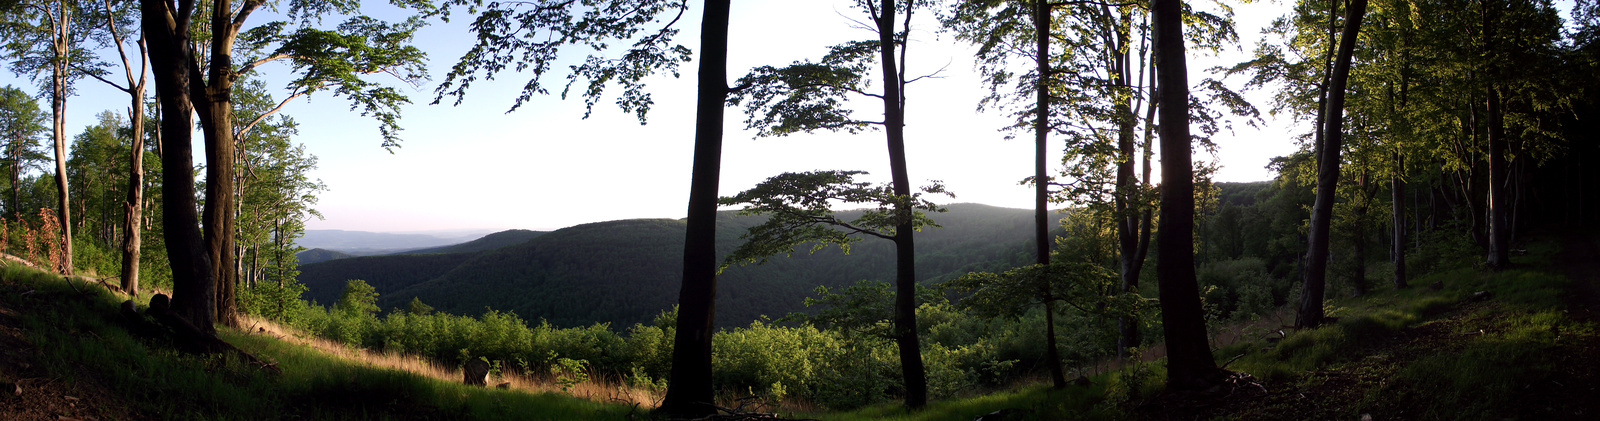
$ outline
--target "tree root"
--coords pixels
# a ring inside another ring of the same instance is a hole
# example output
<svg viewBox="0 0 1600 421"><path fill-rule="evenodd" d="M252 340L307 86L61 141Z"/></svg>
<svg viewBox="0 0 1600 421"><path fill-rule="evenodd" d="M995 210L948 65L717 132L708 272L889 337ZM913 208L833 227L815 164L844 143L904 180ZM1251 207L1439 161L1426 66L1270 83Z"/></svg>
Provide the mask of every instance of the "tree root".
<svg viewBox="0 0 1600 421"><path fill-rule="evenodd" d="M137 311L136 304L131 300L125 301L121 306L121 312L134 326L135 332L147 336L168 336L175 341L184 352L195 354L234 354L260 369L276 374L281 373L276 363L269 363L220 339L216 335L202 331L191 322L170 310L170 301L165 294L156 294L151 300L151 306L142 314Z"/></svg>

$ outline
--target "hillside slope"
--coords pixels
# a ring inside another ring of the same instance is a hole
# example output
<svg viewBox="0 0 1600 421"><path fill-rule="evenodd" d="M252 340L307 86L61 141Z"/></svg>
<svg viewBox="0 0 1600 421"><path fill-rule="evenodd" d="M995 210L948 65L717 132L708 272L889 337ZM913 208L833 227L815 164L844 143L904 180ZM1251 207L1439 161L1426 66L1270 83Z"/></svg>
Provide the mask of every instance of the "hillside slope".
<svg viewBox="0 0 1600 421"><path fill-rule="evenodd" d="M355 257L355 255L337 251L319 248L314 248L296 253L296 258L299 265L306 265L347 258Z"/></svg>
<svg viewBox="0 0 1600 421"><path fill-rule="evenodd" d="M381 308L399 308L415 297L443 312L477 315L489 308L514 312L530 320L544 319L562 327L604 322L619 326L648 321L677 302L685 221L658 219L600 222L561 229L517 245L470 254L433 255L429 261L410 260L427 256L386 256L327 262L328 269L308 265L301 276L314 297L325 304L339 293L347 279L365 279L379 290ZM777 256L766 264L730 267L719 277L718 320L724 326L743 325L764 315L776 318L803 309L802 301L819 286L841 287L863 280L888 281L893 279L893 247L889 242L868 237L853 247L850 256L831 248L809 256L803 246L793 257ZM972 204L955 204L945 213L932 216L944 228L931 228L917 234L917 278L923 282L947 279L970 271L1007 268L1026 261L1024 254L1030 241L1031 211ZM718 219L719 252L728 254L741 242L740 235L761 220L722 211Z"/></svg>
<svg viewBox="0 0 1600 421"><path fill-rule="evenodd" d="M524 243L547 233L546 231L537 231L514 229L489 234L485 236L468 242L444 246L405 251L396 254L407 255L430 254L471 253L486 251Z"/></svg>

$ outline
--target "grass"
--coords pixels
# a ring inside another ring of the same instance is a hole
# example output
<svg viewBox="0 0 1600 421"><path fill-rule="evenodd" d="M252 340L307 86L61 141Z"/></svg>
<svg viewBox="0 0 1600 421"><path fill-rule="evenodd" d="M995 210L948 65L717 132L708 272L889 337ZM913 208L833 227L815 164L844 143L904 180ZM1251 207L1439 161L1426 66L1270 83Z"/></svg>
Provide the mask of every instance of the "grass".
<svg viewBox="0 0 1600 421"><path fill-rule="evenodd" d="M73 385L99 385L142 418L185 420L332 419L557 420L586 419L623 419L637 410L631 406L600 403L558 394L476 388L434 379L417 374L356 364L301 346L265 336L223 331L223 338L265 360L276 362L281 373L273 374L229 356L198 356L179 353L164 341L133 336L116 310L122 297L96 287L79 292L54 276L10 265L0 270L0 304L19 310L19 325L28 332L28 341L40 350L39 363L50 376Z"/></svg>

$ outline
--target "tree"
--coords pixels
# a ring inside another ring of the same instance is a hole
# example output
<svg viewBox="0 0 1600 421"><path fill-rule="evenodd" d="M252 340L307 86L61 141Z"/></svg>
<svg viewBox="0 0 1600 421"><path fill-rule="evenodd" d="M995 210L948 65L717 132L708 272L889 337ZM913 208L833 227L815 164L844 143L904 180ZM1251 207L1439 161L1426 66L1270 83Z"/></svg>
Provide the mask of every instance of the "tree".
<svg viewBox="0 0 1600 421"><path fill-rule="evenodd" d="M634 112L643 124L653 102L642 81L661 71L676 76L680 63L690 60L690 49L673 43L677 24L688 9L688 0L667 0L530 3L491 3L485 6L481 0L451 0L433 14L448 20L452 6L465 6L478 12L473 25L478 38L437 89L434 103L453 95L458 105L477 77L491 78L509 68L533 73L510 110L514 110L534 96L550 93L543 80L565 48L588 48L590 52L581 64L574 66L561 96L565 97L581 79L588 81L582 90L588 115L611 83L621 85L623 92L617 103L624 112ZM707 0L701 27L702 47L698 86L695 143L684 257L685 261L669 390L658 412L672 416L700 417L715 414L711 382L711 344L716 284L715 215L720 164L723 109L729 90L725 77L729 0ZM616 57L607 46L613 40L631 43Z"/></svg>
<svg viewBox="0 0 1600 421"><path fill-rule="evenodd" d="M1296 326L1302 328L1316 327L1322 324L1324 317L1323 306L1329 250L1330 225L1340 172L1346 90L1353 56L1361 24L1366 11L1367 0L1352 0L1346 11L1343 31L1339 39L1338 51L1329 82L1325 125L1323 129L1322 144L1318 145L1319 156L1316 200L1312 208L1301 299L1297 313Z"/></svg>
<svg viewBox="0 0 1600 421"><path fill-rule="evenodd" d="M364 79L363 75L390 74L412 84L422 78L424 53L408 44L423 21L415 17L393 24L357 14L330 30L316 28L323 16L332 13L354 15L360 12L358 3L292 2L286 12L291 21L268 22L242 33L246 20L266 2L262 0L244 0L236 9L230 0L216 0L202 5L210 14L208 22L195 22L196 4L191 1L157 4L156 0L144 0L145 31L152 61L168 60L173 67L153 66L176 86L170 91L158 91L158 95L186 95L184 109L198 108L208 164L202 245L208 261L209 277L185 277L185 281L199 283L190 298L180 298L179 288L174 288L174 307L186 309L186 316L206 318L194 323L207 331L216 319L230 325L236 323L236 300L234 295L238 280L234 241L236 211L234 162L238 139L253 128L254 122L235 129L232 100L233 88L238 79L271 62L287 62L297 76L287 87L293 94L260 119L275 113L290 100L324 91L350 100L364 115L378 119L384 147L398 147L399 106L410 101L399 90ZM402 6L428 11L435 10L427 2L405 2ZM168 245L186 249L189 239L180 233ZM236 48L254 56L237 65L233 60ZM204 51L194 51L195 41L204 41ZM213 307L205 311L188 309L189 305ZM196 31L210 38L202 40L191 39ZM173 165L166 165L170 172L181 172ZM159 40L154 31L163 32Z"/></svg>
<svg viewBox="0 0 1600 421"><path fill-rule="evenodd" d="M162 117L160 121L161 157L163 171L161 194L163 200L162 227L169 265L173 271L172 311L196 326L202 332L214 332L215 308L215 276L212 272L213 262L203 249L196 201L192 141L194 106L189 91L199 75L191 71L194 65L190 26L195 5L191 0L176 4L160 0L141 0L141 20Z"/></svg>
<svg viewBox="0 0 1600 421"><path fill-rule="evenodd" d="M761 224L750 228L741 238L746 241L726 257L725 264L765 263L773 255L793 255L796 246L814 244L809 252L813 253L835 245L848 255L852 244L867 236L896 242L898 252L900 233L919 231L926 227L938 227L924 212L944 212L942 208L920 197L924 194L948 194L938 182L923 188L923 192L909 195L898 195L892 185L875 185L855 180L855 176L866 174L860 171L815 171L800 173L786 173L771 177L751 189L720 200L723 205L745 205L740 215L764 215L769 218ZM894 327L887 336L899 343L906 334L900 317L899 282L906 272L897 266ZM839 218L831 207L834 203L872 205L855 219L847 221ZM914 375L922 373L906 372L908 395L912 393ZM906 358L901 348L903 372ZM912 406L913 396L907 396L908 406Z"/></svg>
<svg viewBox="0 0 1600 421"><path fill-rule="evenodd" d="M62 227L64 260L68 263L60 270L65 274L72 275L73 247L69 191L67 174L66 101L73 94L71 84L82 75L76 69L74 63L85 59L88 53L81 47L87 31L80 30L79 26L92 26L77 2L62 0L40 0L15 3L0 16L18 20L0 23L0 35L9 40L4 46L13 60L11 69L18 73L49 74L48 85L51 100L57 195L57 218L64 222Z"/></svg>
<svg viewBox="0 0 1600 421"><path fill-rule="evenodd" d="M25 212L20 209L21 201L22 173L29 168L37 168L48 158L40 148L40 138L45 129L43 114L35 100L22 90L11 86L0 88L0 141L4 141L4 157L11 188L11 194L6 204L6 212L19 219Z"/></svg>
<svg viewBox="0 0 1600 421"><path fill-rule="evenodd" d="M311 207L317 203L317 193L328 189L322 182L311 178L309 173L317 167L317 158L307 153L304 145L295 145L292 140L298 133L294 119L282 114L263 117L279 103L268 94L266 85L258 80L245 80L236 87L234 116L238 126L254 123L254 129L240 135L235 163L237 212L236 250L242 307L251 312L282 318L306 288L296 280L299 272L296 254L304 249L295 245L294 241L304 235L306 220L322 215Z"/></svg>
<svg viewBox="0 0 1600 421"><path fill-rule="evenodd" d="M1161 227L1157 235L1159 292L1165 338L1168 354L1168 388L1176 390L1197 390L1206 388L1220 380L1222 371L1217 368L1209 347L1195 274L1193 244L1194 198L1192 158L1190 154L1189 101L1181 7L1179 0L1156 0L1152 6L1155 58L1157 67L1162 176L1160 217Z"/></svg>
<svg viewBox="0 0 1600 421"><path fill-rule="evenodd" d="M757 68L736 83L742 87L733 94L732 103L745 103L748 126L759 130L760 136L780 136L794 133L824 130L854 133L880 126L885 130L890 162L894 228L892 237L896 248L895 316L894 333L907 390L906 405L918 409L926 404L927 387L916 326L915 261L913 234L917 220L907 167L904 136L905 88L910 81L904 76L905 44L916 2L907 0L904 20L898 16L900 3L893 0L873 1L861 0L856 5L870 16L877 39L851 42L833 47L819 62L797 62L783 68L764 66ZM851 96L864 96L882 101L883 121L857 119L845 105ZM867 93L869 74L875 66L881 73L882 93Z"/></svg>
<svg viewBox="0 0 1600 421"><path fill-rule="evenodd" d="M684 269L675 329L672 371L668 391L661 408L662 413L692 416L714 415L716 411L712 398L712 348L717 267L715 241L715 226L725 105L730 91L726 81L727 41L731 2L727 0L706 0L702 20L701 59L698 78L695 144L684 251Z"/></svg>
<svg viewBox="0 0 1600 421"><path fill-rule="evenodd" d="M375 289L364 281L359 279L348 281L338 301L334 305L335 310L357 316L371 316L381 309L376 305L378 294Z"/></svg>
<svg viewBox="0 0 1600 421"><path fill-rule="evenodd" d="M108 80L97 73L87 73L91 76L129 94L130 106L128 113L132 138L126 194L127 198L123 205L124 211L122 253L121 289L131 295L137 295L139 282L140 254L142 246L142 228L145 178L144 174L145 94L147 85L148 59L145 53L145 43L142 33L134 43L140 48L137 57L139 67L136 73L125 46L124 34L138 24L130 15L137 14L137 3L126 2L123 9L114 9L111 0L103 0L105 36L102 43L109 43L114 45L119 55L126 80L125 85Z"/></svg>

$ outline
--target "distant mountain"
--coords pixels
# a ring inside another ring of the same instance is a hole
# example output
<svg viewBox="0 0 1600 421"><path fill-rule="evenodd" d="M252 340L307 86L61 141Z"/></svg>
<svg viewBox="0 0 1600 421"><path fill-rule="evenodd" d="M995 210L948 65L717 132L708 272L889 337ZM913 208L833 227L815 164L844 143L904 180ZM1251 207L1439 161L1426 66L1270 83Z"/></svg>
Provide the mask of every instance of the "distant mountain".
<svg viewBox="0 0 1600 421"><path fill-rule="evenodd" d="M353 251L364 251L368 253L351 253L360 255L378 251L386 251L393 252L450 245L468 242L493 231L486 230L460 231L434 234L422 233L388 233L336 230L307 230L305 235L295 242L298 246L310 249L321 248L349 253Z"/></svg>
<svg viewBox="0 0 1600 421"><path fill-rule="evenodd" d="M486 236L464 243L440 247L436 247L405 251L396 254L410 255L427 254L472 253L491 250L524 243L547 233L547 231L535 231L514 229L490 234Z"/></svg>
<svg viewBox="0 0 1600 421"><path fill-rule="evenodd" d="M300 265L310 264L346 258L355 257L355 255L342 252L318 248L303 251L296 254L297 260Z"/></svg>
<svg viewBox="0 0 1600 421"><path fill-rule="evenodd" d="M680 282L685 224L684 220L638 219L586 224L553 231L515 245L484 251L444 254L374 256L343 259L303 266L301 279L310 289L309 296L323 303L333 302L348 279L364 279L378 290L382 309L401 308L414 297L444 312L473 315L484 313L486 308L512 312L531 320L544 319L562 327L604 322L620 327L647 321L676 304ZM818 286L841 287L863 280L893 281L893 246L889 241L866 237L846 256L834 248L811 255L803 245L793 257L776 256L766 264L730 267L718 277L717 321L723 326L743 325L764 315L778 317L804 309L802 303ZM949 279L974 270L997 270L1027 263L1033 211L972 204L950 204L948 213L931 215L944 228L930 228L916 234L918 282ZM762 221L730 211L718 213L718 252L732 252L746 229Z"/></svg>

